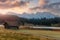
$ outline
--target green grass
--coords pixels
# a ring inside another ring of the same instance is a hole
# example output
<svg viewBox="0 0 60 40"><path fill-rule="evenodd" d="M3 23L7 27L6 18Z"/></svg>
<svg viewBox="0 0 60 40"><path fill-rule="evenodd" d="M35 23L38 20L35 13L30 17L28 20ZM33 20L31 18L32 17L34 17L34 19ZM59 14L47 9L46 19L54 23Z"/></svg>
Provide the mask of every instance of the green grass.
<svg viewBox="0 0 60 40"><path fill-rule="evenodd" d="M45 30L28 30L22 29L24 30L20 29L22 30L10 30L12 29L8 30L10 29L5 29L1 27L0 28L0 40L52 40L59 39L60 37L60 32L51 31Z"/></svg>

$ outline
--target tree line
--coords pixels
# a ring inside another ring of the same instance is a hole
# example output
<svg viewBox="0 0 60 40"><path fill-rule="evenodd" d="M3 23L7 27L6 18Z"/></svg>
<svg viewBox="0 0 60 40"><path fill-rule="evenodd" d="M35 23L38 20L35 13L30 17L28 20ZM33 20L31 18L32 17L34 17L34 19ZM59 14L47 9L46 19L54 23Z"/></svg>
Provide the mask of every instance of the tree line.
<svg viewBox="0 0 60 40"><path fill-rule="evenodd" d="M60 17L57 17L53 18L44 18L38 19L40 18L37 19L33 18L31 19L23 18L21 19L20 17L20 22L24 24L26 23L36 25L40 25L51 26L53 24L59 24L60 22Z"/></svg>

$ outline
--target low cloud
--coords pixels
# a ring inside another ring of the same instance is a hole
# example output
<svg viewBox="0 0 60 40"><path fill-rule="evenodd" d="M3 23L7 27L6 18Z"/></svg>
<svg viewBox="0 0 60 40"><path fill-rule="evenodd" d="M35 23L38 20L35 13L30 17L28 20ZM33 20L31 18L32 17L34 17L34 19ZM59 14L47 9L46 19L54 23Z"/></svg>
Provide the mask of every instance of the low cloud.
<svg viewBox="0 0 60 40"><path fill-rule="evenodd" d="M60 15L60 2L56 2L58 3L53 3L42 6L43 7L39 6L31 8L30 9L31 12L51 12L55 15Z"/></svg>
<svg viewBox="0 0 60 40"><path fill-rule="evenodd" d="M28 1L24 1L20 0L16 1L18 0L0 0L0 9L6 9L6 11L5 12L9 10L9 11L22 13L25 12L29 12L27 13L33 12L31 13L38 12L51 12L56 15L60 15L60 5L59 7L60 3L60 2L54 3L50 3L50 5L48 0L47 1L45 0L39 0L37 5L39 5L32 8L32 7L29 8L29 6L34 6L35 5L30 5L30 1L31 1L33 0ZM32 4L33 4L33 3L32 2Z"/></svg>
<svg viewBox="0 0 60 40"><path fill-rule="evenodd" d="M6 8L4 9L9 8L20 7L24 7L28 6L29 2L22 1L12 0L0 0L0 10L2 8Z"/></svg>

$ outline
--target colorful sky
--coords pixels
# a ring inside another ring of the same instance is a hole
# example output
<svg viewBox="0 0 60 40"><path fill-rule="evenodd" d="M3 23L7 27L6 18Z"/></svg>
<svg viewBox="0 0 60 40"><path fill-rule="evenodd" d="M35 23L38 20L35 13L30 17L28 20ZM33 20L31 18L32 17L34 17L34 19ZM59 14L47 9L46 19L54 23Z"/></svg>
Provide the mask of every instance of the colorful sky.
<svg viewBox="0 0 60 40"><path fill-rule="evenodd" d="M60 15L60 0L0 0L0 13L5 14L8 12L14 12L22 14L22 13L27 12L25 13L30 13L43 12L51 12L56 15Z"/></svg>

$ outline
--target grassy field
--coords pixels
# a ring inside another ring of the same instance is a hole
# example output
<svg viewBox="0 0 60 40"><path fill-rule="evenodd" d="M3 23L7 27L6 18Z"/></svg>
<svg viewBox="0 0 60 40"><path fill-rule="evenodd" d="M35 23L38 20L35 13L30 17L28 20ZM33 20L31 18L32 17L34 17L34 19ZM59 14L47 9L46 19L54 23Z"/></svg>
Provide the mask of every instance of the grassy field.
<svg viewBox="0 0 60 40"><path fill-rule="evenodd" d="M53 31L45 30L29 30L23 29L17 30L5 29L2 27L0 27L0 40L60 40L60 32Z"/></svg>

